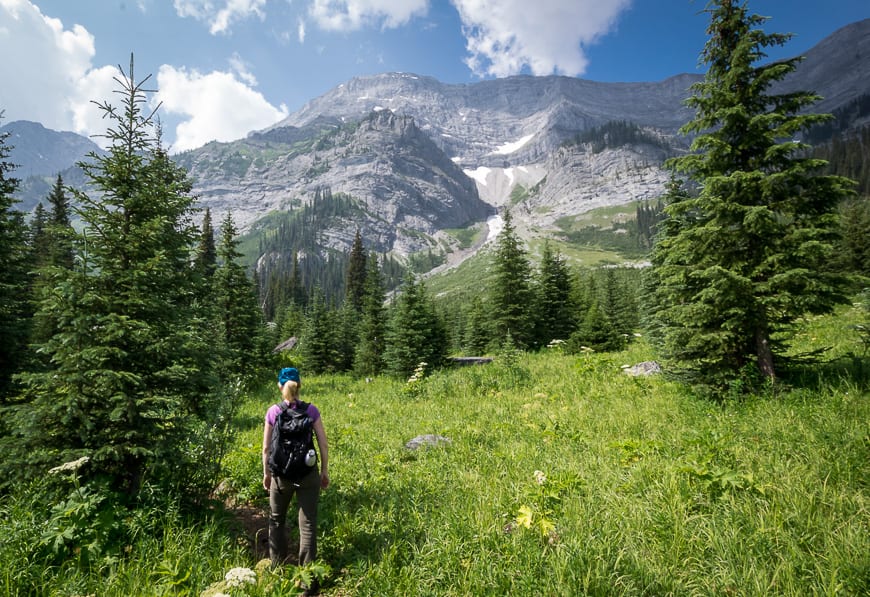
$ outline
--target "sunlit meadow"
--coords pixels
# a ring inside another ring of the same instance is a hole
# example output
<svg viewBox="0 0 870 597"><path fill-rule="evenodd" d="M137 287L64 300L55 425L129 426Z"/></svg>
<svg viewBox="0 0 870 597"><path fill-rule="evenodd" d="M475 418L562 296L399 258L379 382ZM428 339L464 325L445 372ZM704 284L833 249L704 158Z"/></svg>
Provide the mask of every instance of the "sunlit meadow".
<svg viewBox="0 0 870 597"><path fill-rule="evenodd" d="M412 382L379 377L368 382L345 376L303 377L303 397L320 407L329 437L332 486L322 495L319 550L321 566L307 573L322 576L325 595L866 595L870 589L870 407L867 396L870 366L852 326L859 313L852 307L834 317L806 320L794 350L832 345L825 364L792 373L796 385L767 394L720 403L698 398L662 376L630 377L623 366L655 358L642 338L622 353L564 356L557 347L537 354L499 354L491 364L431 372ZM235 419L233 443L224 460L223 499L233 507L223 516L221 507L207 518L175 514L170 529L155 537L144 526L140 541L116 561L83 569L73 566L50 568L13 559L27 535L24 504L5 505L3 526L19 533L2 539L0 593L27 594L15 587L42 586L46 595L280 595L297 593L300 570L257 568L266 521L254 530L233 523L242 506L265 515L268 505L261 483L260 448L263 412L278 396L271 379L246 397ZM228 586L231 569L252 569L256 582ZM423 434L448 438L412 451L405 443Z"/></svg>

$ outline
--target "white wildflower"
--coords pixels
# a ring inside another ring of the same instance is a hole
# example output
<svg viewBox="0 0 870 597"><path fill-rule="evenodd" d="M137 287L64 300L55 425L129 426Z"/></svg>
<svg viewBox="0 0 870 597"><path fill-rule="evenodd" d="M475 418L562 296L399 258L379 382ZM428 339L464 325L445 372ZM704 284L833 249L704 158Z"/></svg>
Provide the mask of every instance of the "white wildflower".
<svg viewBox="0 0 870 597"><path fill-rule="evenodd" d="M546 477L545 473L539 470L535 470L533 474L536 482L537 484L542 485L546 482Z"/></svg>
<svg viewBox="0 0 870 597"><path fill-rule="evenodd" d="M237 567L231 569L226 573L225 578L228 587L233 588L242 587L246 584L256 584L256 573L251 569L243 567Z"/></svg>
<svg viewBox="0 0 870 597"><path fill-rule="evenodd" d="M49 474L57 474L63 472L76 471L89 461L91 459L87 456L84 456L76 460L68 462L53 468L49 470Z"/></svg>

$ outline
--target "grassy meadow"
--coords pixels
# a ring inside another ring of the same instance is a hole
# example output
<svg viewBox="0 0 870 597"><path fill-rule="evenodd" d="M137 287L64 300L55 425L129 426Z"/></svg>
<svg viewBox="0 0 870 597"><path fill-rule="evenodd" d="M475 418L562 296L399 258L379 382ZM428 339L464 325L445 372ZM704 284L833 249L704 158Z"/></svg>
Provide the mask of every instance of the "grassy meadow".
<svg viewBox="0 0 870 597"><path fill-rule="evenodd" d="M232 507L185 514L168 505L143 517L141 537L121 558L48 567L26 558L31 506L20 501L3 502L0 554L0 594L91 595L281 595L296 593L300 573L323 575L323 595L434 595L868 595L870 586L870 362L849 327L858 310L846 308L835 317L809 319L797 339L802 349L831 345L826 363L793 375L794 385L772 394L716 403L693 396L683 387L660 376L630 377L622 367L656 357L641 338L623 353L569 356L552 349L540 354L503 354L487 365L437 371L419 381L303 375L303 397L320 407L329 438L332 486L321 495L319 553L324 565L306 571L257 569L257 583L231 589L223 579L233 567L254 568L263 555L268 504L261 483L260 450L263 412L278 397L272 377L245 396L233 423L233 438L224 460L223 496ZM404 444L423 433L450 439L411 451Z"/></svg>

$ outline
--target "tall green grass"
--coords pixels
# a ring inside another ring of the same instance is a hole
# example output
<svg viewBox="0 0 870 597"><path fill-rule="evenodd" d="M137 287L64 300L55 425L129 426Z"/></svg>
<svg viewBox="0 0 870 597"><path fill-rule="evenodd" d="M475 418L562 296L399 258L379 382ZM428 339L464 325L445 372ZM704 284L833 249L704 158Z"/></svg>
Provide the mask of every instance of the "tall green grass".
<svg viewBox="0 0 870 597"><path fill-rule="evenodd" d="M325 595L864 595L870 591L870 407L866 363L857 361L847 323L855 313L846 309L836 317L807 320L800 351L826 343L833 347L827 365L813 369L818 375L795 375L799 385L727 403L705 402L663 377L632 378L621 367L655 357L642 341L622 353L569 356L556 353L504 355L487 365L435 372L416 383L377 377L369 383L346 376L303 377L303 397L320 407L329 438L332 485L322 494L319 555L333 570L324 583ZM0 537L0 590L13 594L20 573L54 588L42 594L73 595L199 594L234 566L255 566L248 537L236 536L220 517L197 520L178 516L159 537L147 535L109 570L77 570L74 565L51 568L10 563L16 541ZM224 463L226 489L266 512L266 496L261 487L260 449L263 413L278 397L271 378L247 397L237 416L235 440ZM450 439L431 448L407 449L405 443L421 434L436 434ZM280 590L258 587L253 594L286 594L286 583ZM19 504L16 516L26 517L27 508ZM21 518L22 530L37 523Z"/></svg>

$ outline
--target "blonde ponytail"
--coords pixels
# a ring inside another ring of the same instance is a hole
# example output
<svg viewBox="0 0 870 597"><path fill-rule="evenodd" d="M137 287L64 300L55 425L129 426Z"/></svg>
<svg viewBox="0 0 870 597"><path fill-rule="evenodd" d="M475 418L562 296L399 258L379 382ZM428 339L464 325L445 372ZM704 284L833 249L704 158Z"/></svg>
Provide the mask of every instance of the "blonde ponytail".
<svg viewBox="0 0 870 597"><path fill-rule="evenodd" d="M282 385L281 391L283 399L289 403L291 403L298 400L299 392L299 383L293 380L289 380Z"/></svg>

